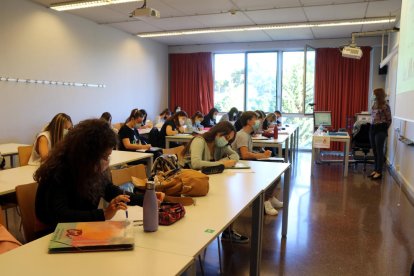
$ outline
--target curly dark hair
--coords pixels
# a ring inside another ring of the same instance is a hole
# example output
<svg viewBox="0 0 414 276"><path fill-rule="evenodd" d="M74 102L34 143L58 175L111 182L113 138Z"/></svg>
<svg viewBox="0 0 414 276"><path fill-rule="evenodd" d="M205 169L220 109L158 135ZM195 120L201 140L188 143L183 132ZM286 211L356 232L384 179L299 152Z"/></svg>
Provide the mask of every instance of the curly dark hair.
<svg viewBox="0 0 414 276"><path fill-rule="evenodd" d="M101 171L101 160L107 151L113 148L116 144L116 135L105 120L95 119L89 119L81 122L77 125L66 135L64 139L55 146L47 159L39 168L35 173L34 178L39 184L39 186L56 181L65 181L70 185L74 185L77 192L87 199L97 202L103 194L103 183L106 174Z"/></svg>

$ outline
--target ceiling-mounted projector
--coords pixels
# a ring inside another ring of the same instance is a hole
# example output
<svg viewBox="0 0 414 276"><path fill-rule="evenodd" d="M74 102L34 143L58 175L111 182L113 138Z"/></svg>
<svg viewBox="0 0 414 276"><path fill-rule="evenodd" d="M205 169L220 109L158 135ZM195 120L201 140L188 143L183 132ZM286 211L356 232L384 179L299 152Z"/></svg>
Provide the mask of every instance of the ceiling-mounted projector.
<svg viewBox="0 0 414 276"><path fill-rule="evenodd" d="M150 8L145 7L141 8L138 8L133 11L130 16L131 17L153 17L160 18L160 12L157 10Z"/></svg>
<svg viewBox="0 0 414 276"><path fill-rule="evenodd" d="M344 46L341 52L343 57L356 59L360 59L362 57L363 53L361 49L355 45L351 45L347 46Z"/></svg>

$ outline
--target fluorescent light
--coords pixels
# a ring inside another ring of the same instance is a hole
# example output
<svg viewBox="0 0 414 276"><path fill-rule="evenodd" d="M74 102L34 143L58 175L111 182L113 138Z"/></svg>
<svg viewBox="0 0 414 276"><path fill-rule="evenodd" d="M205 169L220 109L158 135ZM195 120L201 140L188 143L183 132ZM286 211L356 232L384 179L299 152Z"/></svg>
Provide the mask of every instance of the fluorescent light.
<svg viewBox="0 0 414 276"><path fill-rule="evenodd" d="M93 0L91 1L79 1L65 2L53 4L49 7L52 9L59 11L64 11L69 10L86 8L116 4L131 2L136 2L141 1L143 0Z"/></svg>
<svg viewBox="0 0 414 276"><path fill-rule="evenodd" d="M211 33L234 32L246 31L269 30L283 29L306 28L322 27L343 26L366 24L371 24L390 23L396 21L396 17L373 17L375 18L357 19L348 20L326 21L309 22L291 23L273 24L255 25L241 26L229 27L215 28L193 29L178 30L170 31L158 32L140 33L136 36L143 37L161 37L176 36L185 35L202 34Z"/></svg>

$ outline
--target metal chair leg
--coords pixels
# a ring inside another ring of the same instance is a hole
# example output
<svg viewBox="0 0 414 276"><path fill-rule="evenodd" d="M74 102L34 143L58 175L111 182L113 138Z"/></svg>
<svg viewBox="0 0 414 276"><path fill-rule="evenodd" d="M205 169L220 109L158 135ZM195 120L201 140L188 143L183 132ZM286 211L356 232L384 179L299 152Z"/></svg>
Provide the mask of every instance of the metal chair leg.
<svg viewBox="0 0 414 276"><path fill-rule="evenodd" d="M221 256L221 247L219 237L217 236L218 251L219 261L220 275L223 275L222 267Z"/></svg>
<svg viewBox="0 0 414 276"><path fill-rule="evenodd" d="M204 272L203 263L201 259L201 255L198 255L199 262L201 273L203 276L205 275Z"/></svg>

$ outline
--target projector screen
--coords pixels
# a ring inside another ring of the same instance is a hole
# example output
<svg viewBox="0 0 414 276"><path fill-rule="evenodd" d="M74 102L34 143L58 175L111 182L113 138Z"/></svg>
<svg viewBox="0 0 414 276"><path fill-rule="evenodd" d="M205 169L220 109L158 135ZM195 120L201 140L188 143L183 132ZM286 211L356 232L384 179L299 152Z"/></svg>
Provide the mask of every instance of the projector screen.
<svg viewBox="0 0 414 276"><path fill-rule="evenodd" d="M395 117L404 120L414 122L414 113L413 109L414 97L414 37L413 33L414 23L414 1L408 0L404 0L402 1L399 46L397 80L397 84L395 113Z"/></svg>

